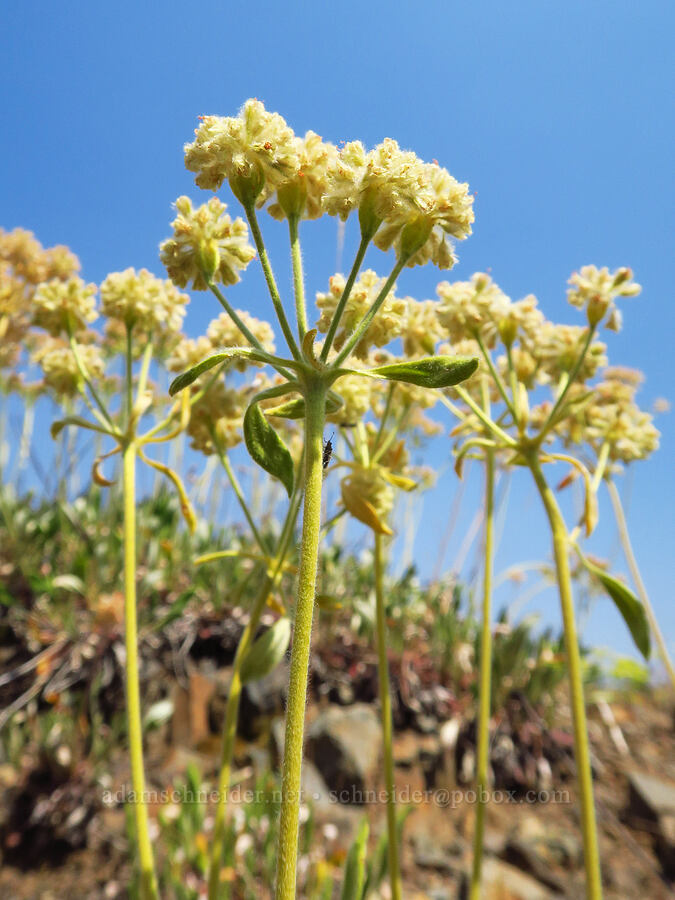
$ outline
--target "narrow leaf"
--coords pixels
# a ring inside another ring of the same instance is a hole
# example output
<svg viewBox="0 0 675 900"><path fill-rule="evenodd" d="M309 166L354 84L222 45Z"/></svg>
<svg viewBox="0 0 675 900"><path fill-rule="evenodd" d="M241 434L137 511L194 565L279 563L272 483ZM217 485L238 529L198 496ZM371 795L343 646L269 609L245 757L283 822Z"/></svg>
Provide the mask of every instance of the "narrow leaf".
<svg viewBox="0 0 675 900"><path fill-rule="evenodd" d="M476 370L478 366L478 358L446 356L434 356L417 360L385 365L361 372L358 374L368 374L394 381L404 382L431 389L442 388L456 385L470 377Z"/></svg>
<svg viewBox="0 0 675 900"><path fill-rule="evenodd" d="M345 871L341 895L341 900L362 900L365 875L365 864L369 831L369 825L367 819L363 819L360 825L355 839L349 850L345 864Z"/></svg>
<svg viewBox="0 0 675 900"><path fill-rule="evenodd" d="M197 521L193 507L188 497L186 490L180 477L173 469L160 462L148 458L143 451L139 447L139 455L147 464L167 477L173 483L178 495L182 513L190 532L193 533L196 527Z"/></svg>
<svg viewBox="0 0 675 900"><path fill-rule="evenodd" d="M291 624L288 616L279 619L259 638L252 645L244 660L241 670L241 680L243 684L255 680L261 679L270 673L283 659L289 644L291 632Z"/></svg>
<svg viewBox="0 0 675 900"><path fill-rule="evenodd" d="M172 396L190 385L202 374L229 359L245 357L259 361L266 361L266 355L252 348L240 347L233 347L219 352L208 357L174 379L169 388L169 394Z"/></svg>
<svg viewBox="0 0 675 900"><path fill-rule="evenodd" d="M287 491L289 498L292 493L294 480L294 470L293 461L289 450L273 428L267 421L256 402L252 402L246 410L243 423L245 442L249 453L254 461L270 474L280 479Z"/></svg>
<svg viewBox="0 0 675 900"><path fill-rule="evenodd" d="M68 426L74 426L96 431L103 434L113 435L113 432L99 425L97 425L82 417L76 416L70 416L53 422L50 427L50 433L52 438L56 439L63 429Z"/></svg>
<svg viewBox="0 0 675 900"><path fill-rule="evenodd" d="M638 599L623 582L609 574L580 554L581 561L588 571L601 582L606 592L613 601L624 620L630 632L635 644L644 657L648 660L650 653L650 632L649 625L644 608Z"/></svg>

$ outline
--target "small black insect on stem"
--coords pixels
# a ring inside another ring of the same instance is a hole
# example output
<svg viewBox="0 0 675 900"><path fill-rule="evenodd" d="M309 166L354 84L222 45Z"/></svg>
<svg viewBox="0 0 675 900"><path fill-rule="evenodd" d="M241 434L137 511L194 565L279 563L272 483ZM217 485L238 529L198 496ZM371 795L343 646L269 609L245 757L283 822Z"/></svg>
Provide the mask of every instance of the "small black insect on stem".
<svg viewBox="0 0 675 900"><path fill-rule="evenodd" d="M332 456L333 448L332 444L332 440L334 436L334 431L329 440L324 442L323 453L323 469L325 470L329 464Z"/></svg>

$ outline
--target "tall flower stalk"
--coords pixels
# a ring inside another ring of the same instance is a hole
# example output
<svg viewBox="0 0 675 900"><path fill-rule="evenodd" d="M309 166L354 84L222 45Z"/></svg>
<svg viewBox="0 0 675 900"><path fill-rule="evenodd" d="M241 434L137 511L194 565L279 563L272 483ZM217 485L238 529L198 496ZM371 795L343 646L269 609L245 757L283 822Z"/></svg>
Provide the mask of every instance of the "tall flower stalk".
<svg viewBox="0 0 675 900"><path fill-rule="evenodd" d="M468 282L439 284L438 319L457 352L479 352L485 374L454 389L461 406L446 397L443 402L460 421L455 431L458 440L456 469L460 475L464 459L501 451L507 463L528 466L543 503L551 531L566 650L586 873L586 893L589 900L598 900L602 891L581 663L573 603L569 557L573 548L592 576L598 579L616 604L642 653L650 653L644 608L623 585L588 561L573 540L583 526L589 535L597 523L596 492L610 453L607 446L598 451L597 477L593 478L580 458L552 447L556 437L565 444L583 441L607 443L616 425L613 410L608 422L602 402L593 404L595 392L585 384L605 362L604 346L594 339L600 322L616 330L621 322L614 300L620 296L633 296L640 291L629 269L610 271L588 266L572 276L568 298L571 304L586 310L586 328L547 323L531 295L514 304L486 274L478 273ZM542 463L565 462L585 481L585 501L582 521L570 535L551 489L543 473ZM472 896L479 896L484 811L479 806L475 833ZM630 427L629 448L639 456L653 440L645 421ZM479 729L479 784L486 776L487 699L482 705ZM529 397L543 385L552 388L553 399L532 407ZM489 696L489 674L481 668L481 695ZM489 643L484 615L482 644L484 665ZM617 444L626 453L625 415ZM500 342L506 353L495 362L490 352ZM592 426L583 418L593 416ZM499 406L492 413L491 402ZM490 382L486 397L486 377ZM600 386L595 391L602 398Z"/></svg>
<svg viewBox="0 0 675 900"><path fill-rule="evenodd" d="M95 302L96 285L86 285L78 278L48 281L37 289L34 299L34 323L49 332L52 337L42 344L36 358L44 372L45 384L52 394L70 407L74 397L79 397L92 418L71 414L51 426L55 438L67 425L90 430L111 440L114 447L95 460L92 472L96 484L113 485L100 471L105 460L119 453L122 457L125 655L125 678L128 735L141 898L155 900L159 897L151 839L146 795L138 650L136 514L136 467L138 457L170 479L177 490L188 525L194 527L194 516L180 477L168 467L147 457L145 446L174 438L183 428L189 412L189 402L176 403L169 412L144 434L140 429L141 420L153 409L154 401L148 386L153 350L160 355L172 343L181 324L187 297L179 293L171 283L159 280L146 271L127 270L107 276L100 289L103 315L107 318L107 351L114 357L122 356L124 376L122 397L115 411L105 375L105 360L87 326L98 318ZM138 373L134 373L137 345L143 346Z"/></svg>
<svg viewBox="0 0 675 900"><path fill-rule="evenodd" d="M495 466L494 451L489 447L485 452L484 540L483 557L483 588L479 685L477 742L476 778L478 800L474 833L472 875L470 891L471 900L480 900L485 817L489 784L489 734L491 691L492 643L491 608L494 543L494 476Z"/></svg>
<svg viewBox="0 0 675 900"><path fill-rule="evenodd" d="M204 117L193 142L185 147L185 161L200 187L217 190L225 180L243 207L289 357L276 356L265 349L217 287L217 283L234 284L251 255L238 219L233 224L217 199L194 211L186 197L179 199L173 237L162 244L161 255L175 284L211 290L249 343L249 347L228 347L197 364L173 381L172 394L187 387L209 369L232 359L267 364L281 377L251 400L244 416L244 436L249 453L257 464L282 482L291 496L295 479L290 452L266 417L304 418L304 505L285 735L276 900L295 898L304 722L319 548L324 457L323 435L327 412L341 407L340 379L348 375L407 382L435 389L457 383L472 372L477 361L444 356L355 370L347 367L350 356L372 345L382 346L397 336L386 324L388 298L403 267L432 262L447 269L455 262L446 236L467 237L473 220L472 201L467 188L438 166L426 164L388 139L369 153L356 141L339 150L312 132L298 138L279 115L267 112L261 103L250 100L235 118ZM348 283L337 298L331 315L324 312L318 328L329 333L323 348L315 348L317 328L308 330L299 223L326 213L346 219L353 210L358 213L362 241ZM269 260L256 212L269 200L269 213L289 223L297 337L293 332ZM385 251L393 247L397 257L389 278L373 280L354 305L352 289L370 241ZM267 403L291 395L272 408Z"/></svg>

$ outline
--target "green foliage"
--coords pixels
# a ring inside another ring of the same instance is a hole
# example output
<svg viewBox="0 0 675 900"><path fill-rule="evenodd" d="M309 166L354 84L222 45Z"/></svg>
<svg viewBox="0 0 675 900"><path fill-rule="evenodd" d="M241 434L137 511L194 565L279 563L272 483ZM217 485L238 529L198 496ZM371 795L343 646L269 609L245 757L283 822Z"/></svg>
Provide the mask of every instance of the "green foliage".
<svg viewBox="0 0 675 900"><path fill-rule="evenodd" d="M253 402L248 407L244 416L244 436L247 449L252 459L267 472L281 481L290 497L293 491L294 475L293 461L290 452L280 437L264 416L257 402Z"/></svg>

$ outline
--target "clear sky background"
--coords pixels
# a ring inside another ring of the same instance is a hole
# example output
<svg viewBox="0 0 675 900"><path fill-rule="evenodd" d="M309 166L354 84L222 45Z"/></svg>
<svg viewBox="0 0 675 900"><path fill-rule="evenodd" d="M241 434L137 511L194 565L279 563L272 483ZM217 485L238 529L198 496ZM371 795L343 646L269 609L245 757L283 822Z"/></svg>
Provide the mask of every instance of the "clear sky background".
<svg viewBox="0 0 675 900"><path fill-rule="evenodd" d="M642 368L648 377L640 399L647 409L656 397L673 395L673 90L672 35L675 28L675 6L667 2L613 0L433 2L303 3L145 2L85 3L26 0L3 3L0 15L0 226L30 228L44 244L67 243L82 259L84 278L98 282L110 271L144 266L161 273L156 246L168 234L172 202L180 193L206 200L183 167L182 145L191 139L200 114L234 115L244 100L254 95L282 114L298 133L311 128L333 142L358 138L371 145L390 135L425 159L436 159L476 193L474 235L458 246L460 262L448 277L461 280L485 268L514 300L533 291L549 318L581 323L580 315L564 301L570 271L586 263L632 266L644 293L623 303L625 328L620 335L606 334L613 362ZM672 412L657 419L663 434L661 451L626 477L627 500L636 552L671 648L675 645L674 552L672 465L675 430ZM548 556L548 540L537 498L520 477L511 485L496 566ZM449 475L425 501L415 550L423 574L432 571L456 483ZM337 264L334 220L304 229L309 296L325 287ZM609 601L598 600L585 627L586 639L628 652L631 642ZM270 317L262 280L253 265L229 296L234 305ZM289 285L284 227L263 215L263 227L281 285ZM399 292L430 298L442 275L430 266L405 272ZM615 570L624 571L607 505L603 500L601 525L589 548L613 558ZM196 335L219 310L211 295L193 294L186 329ZM546 592L527 608L544 606L546 622L559 623L555 594ZM469 502L445 561L452 563L472 515ZM349 224L341 267L349 268L356 239L354 223ZM439 466L447 463L448 443L436 442L430 456ZM376 250L367 262L386 275L392 263ZM495 603L513 601L515 594L505 587ZM477 483L466 496L479 497Z"/></svg>

